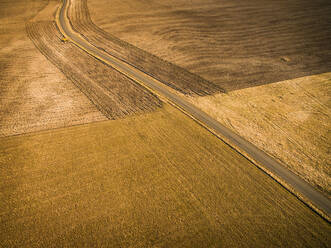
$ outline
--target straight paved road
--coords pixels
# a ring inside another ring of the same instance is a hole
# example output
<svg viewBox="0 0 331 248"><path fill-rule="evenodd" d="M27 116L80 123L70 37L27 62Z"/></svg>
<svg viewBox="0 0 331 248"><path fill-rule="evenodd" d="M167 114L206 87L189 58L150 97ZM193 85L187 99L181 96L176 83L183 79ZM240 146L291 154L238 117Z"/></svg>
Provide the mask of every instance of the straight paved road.
<svg viewBox="0 0 331 248"><path fill-rule="evenodd" d="M224 137L232 146L248 155L249 158L253 160L264 169L275 176L275 178L279 179L284 182L294 190L299 196L309 200L315 210L326 217L330 222L331 214L331 201L321 193L315 190L312 186L290 171L280 163L259 149L255 146L233 132L208 115L191 104L181 97L168 90L162 83L157 81L153 78L143 72L124 62L102 51L95 47L87 41L71 31L67 17L68 0L63 0L63 4L59 13L59 24L65 36L69 38L77 45L95 57L104 61L129 77L141 83L149 88L172 103L176 105L201 123L217 133L220 137Z"/></svg>

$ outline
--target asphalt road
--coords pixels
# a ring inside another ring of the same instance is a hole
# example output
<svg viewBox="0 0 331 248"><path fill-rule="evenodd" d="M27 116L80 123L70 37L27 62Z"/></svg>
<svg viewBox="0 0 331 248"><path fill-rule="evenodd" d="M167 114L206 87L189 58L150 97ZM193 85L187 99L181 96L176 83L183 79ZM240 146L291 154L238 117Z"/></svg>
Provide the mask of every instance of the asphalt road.
<svg viewBox="0 0 331 248"><path fill-rule="evenodd" d="M58 22L65 36L78 46L97 58L107 63L124 74L145 86L183 110L192 117L197 120L209 129L213 131L240 152L245 154L250 159L254 161L261 168L272 174L277 181L285 182L285 187L296 194L299 198L304 199L304 202L313 207L318 213L326 215L329 222L331 217L331 202L326 196L315 190L312 186L295 174L290 171L283 165L255 146L230 130L208 115L191 104L181 97L168 90L164 85L145 73L126 63L110 55L95 47L86 40L71 31L67 17L66 10L69 3L68 0L63 0L63 4L60 10ZM309 203L305 202L308 198Z"/></svg>

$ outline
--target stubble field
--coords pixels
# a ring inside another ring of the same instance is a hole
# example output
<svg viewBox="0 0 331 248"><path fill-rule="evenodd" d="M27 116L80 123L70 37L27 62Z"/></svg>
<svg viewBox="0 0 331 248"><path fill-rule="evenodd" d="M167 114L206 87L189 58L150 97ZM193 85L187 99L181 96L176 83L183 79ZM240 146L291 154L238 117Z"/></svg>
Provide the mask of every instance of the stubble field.
<svg viewBox="0 0 331 248"><path fill-rule="evenodd" d="M61 247L65 246L92 247L215 247L219 246L230 247L246 246L251 247L327 247L330 242L331 226L291 194L236 152L184 115L168 105L153 113L112 121L101 122L25 135L0 138L0 243L6 247Z"/></svg>
<svg viewBox="0 0 331 248"><path fill-rule="evenodd" d="M101 29L145 51L172 63L226 90L226 94L216 92L208 96L199 97L189 96L187 99L222 123L277 159L286 164L288 168L312 184L330 197L330 139L329 134L330 124L330 94L328 74L317 74L331 72L331 5L329 1L307 1L303 0L289 1L213 1L171 1L163 2L150 0L135 2L114 0L110 4L103 0L87 2L92 21ZM188 95L183 92L178 93L184 97ZM316 74L316 77L302 77Z"/></svg>
<svg viewBox="0 0 331 248"><path fill-rule="evenodd" d="M331 149L330 137L331 123L330 118L331 72L319 75L305 77L256 87L233 91L228 94L221 94L199 98L187 98L194 104L209 114L223 124L251 142L255 144L280 161L285 162L292 171L299 175L311 184L331 197L331 170L330 165L331 157L330 153Z"/></svg>
<svg viewBox="0 0 331 248"><path fill-rule="evenodd" d="M167 104L161 102L153 95L104 64L98 62L69 43L61 43L59 34L52 20L58 1L0 1L8 17L1 27L1 60L0 113L1 135L0 142L0 246L9 247L101 247L146 247L150 246L179 247L236 247L240 246L257 247L300 247L304 246L327 247L330 242L331 225L239 154L182 113ZM214 92L207 83L204 88L182 84L183 93L202 95ZM187 78L196 76L187 72Z"/></svg>
<svg viewBox="0 0 331 248"><path fill-rule="evenodd" d="M41 54L29 38L26 32L26 24L30 21L48 20L49 21L53 19L53 13L58 5L59 1L28 1L21 0L19 1L0 1L0 82L0 136L7 136L48 129L86 123L93 121L99 121L107 119L84 95L81 91ZM41 11L42 15L36 15Z"/></svg>

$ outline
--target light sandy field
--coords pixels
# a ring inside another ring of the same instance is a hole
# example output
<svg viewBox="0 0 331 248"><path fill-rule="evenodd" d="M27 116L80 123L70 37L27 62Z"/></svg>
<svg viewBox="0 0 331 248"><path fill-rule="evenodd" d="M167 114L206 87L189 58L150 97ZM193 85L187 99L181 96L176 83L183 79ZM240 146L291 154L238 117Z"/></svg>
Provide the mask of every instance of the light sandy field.
<svg viewBox="0 0 331 248"><path fill-rule="evenodd" d="M3 13L0 16L0 132L0 136L6 136L16 134L72 125L79 124L106 119L75 85L70 81L37 50L26 34L25 26L28 21L32 19L46 18L44 13L48 13L48 18L52 18L53 10L58 2L49 1L49 7L47 7L47 1L1 1L0 8ZM40 10L44 10L42 15L35 16Z"/></svg>
<svg viewBox="0 0 331 248"><path fill-rule="evenodd" d="M331 72L319 75L300 78L262 86L234 91L226 94L196 98L189 98L190 101L222 123L279 160L285 162L291 170L330 196L331 192L331 170L330 165L331 159L330 155L331 147L330 139L331 121L330 117L331 99Z"/></svg>
<svg viewBox="0 0 331 248"><path fill-rule="evenodd" d="M29 36L41 53L62 71L64 75L72 81L76 87L82 91L87 98L109 119L113 119L122 118L128 115L137 114L152 111L161 106L161 102L157 97L135 82L131 80L111 67L101 62L69 42L63 43L60 39L61 35L56 27L54 22L42 21L44 22L35 22L27 24L26 29Z"/></svg>
<svg viewBox="0 0 331 248"><path fill-rule="evenodd" d="M330 243L331 226L278 184L237 153L183 114L166 104L163 108L153 113L112 121L100 122L30 134L0 138L0 244L5 247L153 247L327 247Z"/></svg>

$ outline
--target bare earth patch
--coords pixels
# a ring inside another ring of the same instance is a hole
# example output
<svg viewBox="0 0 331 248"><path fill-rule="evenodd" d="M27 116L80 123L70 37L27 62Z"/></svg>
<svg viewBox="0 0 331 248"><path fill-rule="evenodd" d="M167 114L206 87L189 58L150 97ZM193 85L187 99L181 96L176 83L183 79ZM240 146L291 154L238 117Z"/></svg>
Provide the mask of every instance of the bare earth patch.
<svg viewBox="0 0 331 248"><path fill-rule="evenodd" d="M331 148L330 137L331 123L330 119L331 97L331 72L319 75L305 77L262 86L233 91L227 94L195 98L188 98L191 102L231 129L276 158L286 163L291 170L330 196L331 190L331 170L330 166L331 158L330 154Z"/></svg>
<svg viewBox="0 0 331 248"><path fill-rule="evenodd" d="M61 35L54 25L55 12L59 6L59 1L40 1L1 2L1 7L6 10L1 19L0 40L1 47L0 52L0 136L5 136L74 125L123 117L127 115L140 114L148 111L152 111L161 106L160 100L154 95L110 67L100 62L71 44L61 42Z"/></svg>

